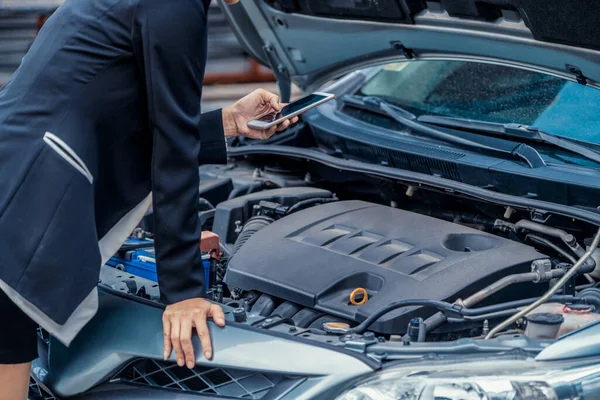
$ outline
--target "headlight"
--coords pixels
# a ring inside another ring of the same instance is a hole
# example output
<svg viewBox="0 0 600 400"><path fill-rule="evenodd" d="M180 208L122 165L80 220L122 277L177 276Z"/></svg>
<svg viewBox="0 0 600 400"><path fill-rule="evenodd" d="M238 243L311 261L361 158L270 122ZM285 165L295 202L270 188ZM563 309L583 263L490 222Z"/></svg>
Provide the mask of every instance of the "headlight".
<svg viewBox="0 0 600 400"><path fill-rule="evenodd" d="M393 368L360 382L339 396L336 400L577 400L600 399L600 361L596 360L585 365L576 365L565 363L542 363L529 360L523 361L474 362L467 364L448 364L438 367L426 366Z"/></svg>

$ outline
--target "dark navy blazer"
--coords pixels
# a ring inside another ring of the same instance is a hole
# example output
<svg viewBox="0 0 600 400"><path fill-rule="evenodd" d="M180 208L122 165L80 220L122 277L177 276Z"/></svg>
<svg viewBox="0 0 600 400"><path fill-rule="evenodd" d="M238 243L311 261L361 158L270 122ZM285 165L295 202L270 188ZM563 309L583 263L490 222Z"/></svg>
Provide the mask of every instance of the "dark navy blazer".
<svg viewBox="0 0 600 400"><path fill-rule="evenodd" d="M198 163L223 163L226 159L221 110L201 115L200 102L206 55L206 19L209 0L67 0L45 24L13 78L0 91L0 287L25 312L67 345L97 310L97 285L100 267L117 250L151 205L153 210L159 282L163 301L170 303L204 295L203 275L199 242L201 228L197 215L199 176Z"/></svg>

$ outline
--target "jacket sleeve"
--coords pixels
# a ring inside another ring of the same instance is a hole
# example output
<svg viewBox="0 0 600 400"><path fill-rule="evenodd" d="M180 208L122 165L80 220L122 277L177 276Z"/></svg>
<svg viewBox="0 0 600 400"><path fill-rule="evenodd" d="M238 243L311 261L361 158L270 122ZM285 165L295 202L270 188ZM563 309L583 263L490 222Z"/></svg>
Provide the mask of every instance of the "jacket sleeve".
<svg viewBox="0 0 600 400"><path fill-rule="evenodd" d="M222 121L216 117L217 112L202 116L200 106L206 54L206 15L201 0L182 0L174 1L150 0L139 2L134 19L134 53L144 74L148 102L149 124L153 134L152 175L153 209L155 244L158 278L163 302L169 304L204 295L205 291L204 277L200 249L201 225L198 217L199 177L198 167L200 152L213 151L218 147L219 137L225 147L222 129Z"/></svg>
<svg viewBox="0 0 600 400"><path fill-rule="evenodd" d="M205 164L227 164L227 152L226 143L224 137L224 132L222 114L222 109L220 109L203 114L202 113L200 126L201 140L201 149L198 161L200 165Z"/></svg>

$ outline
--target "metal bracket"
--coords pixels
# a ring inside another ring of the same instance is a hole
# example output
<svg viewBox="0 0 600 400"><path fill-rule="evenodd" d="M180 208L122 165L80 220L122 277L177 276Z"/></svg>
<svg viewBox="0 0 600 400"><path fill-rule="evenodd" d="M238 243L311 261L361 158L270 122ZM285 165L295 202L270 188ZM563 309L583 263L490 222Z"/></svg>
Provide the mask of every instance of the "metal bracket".
<svg viewBox="0 0 600 400"><path fill-rule="evenodd" d="M399 41L392 41L391 44L393 48L399 51L404 55L406 59L414 59L415 57L413 50L407 48Z"/></svg>
<svg viewBox="0 0 600 400"><path fill-rule="evenodd" d="M545 224L549 219L549 218L553 215L543 210L535 209L530 211L530 217L533 222L535 222Z"/></svg>
<svg viewBox="0 0 600 400"><path fill-rule="evenodd" d="M587 85L588 81L588 79L584 76L582 72L579 68L575 66L570 64L566 64L566 68L569 72L574 74L576 78L577 82L583 85Z"/></svg>
<svg viewBox="0 0 600 400"><path fill-rule="evenodd" d="M271 68L276 78L278 85L280 93L280 98L281 102L286 103L290 102L291 95L291 91L292 83L288 71L281 61L277 55L275 50L272 45L267 44L262 47L268 59Z"/></svg>

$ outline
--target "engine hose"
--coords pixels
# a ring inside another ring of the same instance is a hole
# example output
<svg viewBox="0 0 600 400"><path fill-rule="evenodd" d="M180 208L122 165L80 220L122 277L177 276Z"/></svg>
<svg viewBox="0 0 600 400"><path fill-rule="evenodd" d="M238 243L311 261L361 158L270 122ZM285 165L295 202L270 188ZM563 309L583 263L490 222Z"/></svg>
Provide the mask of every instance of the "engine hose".
<svg viewBox="0 0 600 400"><path fill-rule="evenodd" d="M369 327L381 317L397 309L412 306L425 306L435 308L446 311L460 312L460 306L454 309L452 304L446 302L426 299L407 299L393 302L384 307L381 308L371 315L357 326L348 331L360 334L365 332Z"/></svg>
<svg viewBox="0 0 600 400"><path fill-rule="evenodd" d="M258 182L254 182L240 186L232 190L228 196L228 200L236 198L243 195L247 195L253 193L258 190L262 189L265 185L265 183L261 181L256 181Z"/></svg>
<svg viewBox="0 0 600 400"><path fill-rule="evenodd" d="M502 303L484 307L469 309L463 307L459 305L437 300L423 299L410 299L393 302L371 314L367 319L357 326L348 331L358 333L363 333L375 322L384 315L401 308L413 306L423 306L437 309L445 312L457 314L466 317L475 317L513 309L529 305L539 300L539 298L532 298ZM550 300L558 302L587 301L587 298L579 298L569 295L559 295L554 297ZM434 329L427 325L427 332ZM446 322L448 318L444 317L442 324ZM596 302L592 298L591 302Z"/></svg>
<svg viewBox="0 0 600 400"><path fill-rule="evenodd" d="M539 297L531 298L518 300L477 308L468 309L458 305L441 301L429 300L406 300L393 303L377 311L359 325L350 331L357 333L362 333L380 317L399 308L418 305L436 308L441 311L435 314L424 321L427 334L449 321L456 322L474 321L492 318L497 318L513 314L520 308L527 306L539 301ZM595 292L583 291L576 296L568 295L556 295L551 297L548 301L560 303L579 302L593 305L600 309L600 290ZM444 312L458 314L464 318L447 318ZM407 305L402 303L412 303Z"/></svg>
<svg viewBox="0 0 600 400"><path fill-rule="evenodd" d="M596 299L599 303L600 301L600 289L596 288L587 288L577 293L577 297L580 298L591 299L589 298Z"/></svg>
<svg viewBox="0 0 600 400"><path fill-rule="evenodd" d="M506 328L522 317L549 300L554 294L564 286L567 282L586 262L589 259L600 243L600 228L596 234L590 247L565 275L542 297L532 304L519 312L515 314L492 329L484 339L490 339L497 333Z"/></svg>
<svg viewBox="0 0 600 400"><path fill-rule="evenodd" d="M272 218L264 216L256 216L249 219L244 226L241 231L237 239L231 252L230 258L231 260L239 250L250 238L253 235L258 231L274 222Z"/></svg>
<svg viewBox="0 0 600 400"><path fill-rule="evenodd" d="M321 203L326 203L338 201L338 199L334 196L335 197L327 198L316 198L308 199L300 201L292 206L287 210L286 214L290 214L306 206Z"/></svg>
<svg viewBox="0 0 600 400"><path fill-rule="evenodd" d="M549 240L534 234L527 234L524 241L530 240L530 241L539 245L543 245L553 250L564 257L573 264L576 264L576 259L571 255L561 248Z"/></svg>
<svg viewBox="0 0 600 400"><path fill-rule="evenodd" d="M519 220L514 226L515 231L522 229L536 232L561 239L575 254L577 257L582 258L586 251L579 245L574 236L563 230L547 226L527 220ZM596 264L593 258L586 258L585 264L579 269L578 273L588 273L594 270L596 266Z"/></svg>
<svg viewBox="0 0 600 400"><path fill-rule="evenodd" d="M462 301L462 306L469 308L480 302L491 295L511 285L518 283L533 282L540 279L540 276L534 272L528 272L530 273L525 273L510 275L503 278L472 295Z"/></svg>
<svg viewBox="0 0 600 400"><path fill-rule="evenodd" d="M528 282L534 282L542 279L537 273L532 272L528 273L516 274L505 277L463 300L459 304L468 308L462 311L468 314L470 311L478 309L470 309L475 305L491 295L512 284ZM427 332L431 332L447 322L447 318L444 313L438 312L424 321ZM502 303L500 304L491 306L480 309L480 313L488 312L487 313L493 312L499 308L506 309L508 303ZM556 278L564 274L564 270L551 270L552 277ZM524 305L528 305L538 299L537 298L522 300L518 302L525 302Z"/></svg>

